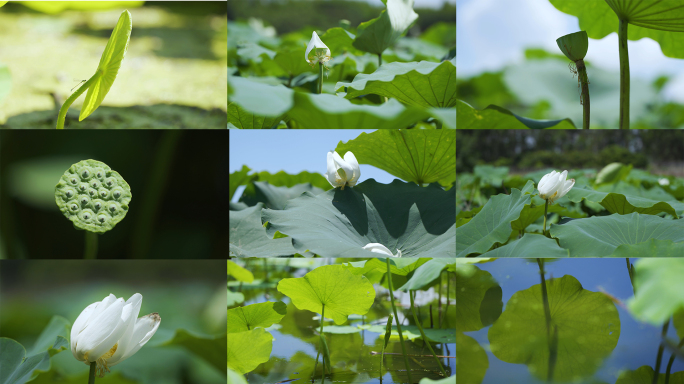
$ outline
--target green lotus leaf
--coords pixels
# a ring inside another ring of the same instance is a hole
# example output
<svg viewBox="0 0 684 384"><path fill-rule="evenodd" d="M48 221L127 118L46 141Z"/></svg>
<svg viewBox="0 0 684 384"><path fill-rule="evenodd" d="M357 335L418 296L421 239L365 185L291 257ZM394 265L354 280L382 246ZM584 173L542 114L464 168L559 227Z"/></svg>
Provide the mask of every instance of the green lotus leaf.
<svg viewBox="0 0 684 384"><path fill-rule="evenodd" d="M239 374L233 370L229 368L227 370L227 377L228 383L233 384L248 384L247 381L243 375Z"/></svg>
<svg viewBox="0 0 684 384"><path fill-rule="evenodd" d="M507 177L509 173L509 167L503 166L498 167L490 165L475 165L473 172L474 176L480 179L481 183L490 185L497 188L501 187L503 182Z"/></svg>
<svg viewBox="0 0 684 384"><path fill-rule="evenodd" d="M272 59L276 56L276 52L269 49L265 48L260 45L253 43L249 42L239 46L237 50L237 54L241 59L251 61L255 63L261 63L265 59Z"/></svg>
<svg viewBox="0 0 684 384"><path fill-rule="evenodd" d="M456 342L458 346L456 350L456 379L459 384L481 384L489 366L488 358L484 349L478 344L476 340L469 336L459 333L456 334Z"/></svg>
<svg viewBox="0 0 684 384"><path fill-rule="evenodd" d="M369 133L362 133L356 138L345 143L340 142L335 149L342 157L348 150L352 152L360 164L368 164L384 170L401 179L421 185L437 182L444 186L451 186L455 180L455 132L443 130L386 130Z"/></svg>
<svg viewBox="0 0 684 384"><path fill-rule="evenodd" d="M635 370L628 370L621 373L615 384L653 384L654 369L650 366L642 366ZM684 384L684 372L675 372L670 375L669 380L669 384ZM660 373L656 384L665 384L666 373Z"/></svg>
<svg viewBox="0 0 684 384"><path fill-rule="evenodd" d="M559 247L556 241L540 234L527 233L520 239L509 243L499 248L494 249L481 255L481 257L500 258L510 257L519 258L564 258L569 257L569 251Z"/></svg>
<svg viewBox="0 0 684 384"><path fill-rule="evenodd" d="M243 194L240 200L250 206L252 206L260 202L264 204L264 208L280 210L284 209L286 204L289 200L297 197L305 192L309 192L315 195L322 193L324 190L313 186L309 183L303 184L298 184L291 187L280 187L272 186L267 182L255 181L252 188L247 188Z"/></svg>
<svg viewBox="0 0 684 384"><path fill-rule="evenodd" d="M356 326L345 326L333 325L323 326L323 333L340 334L353 334L361 332L361 329Z"/></svg>
<svg viewBox="0 0 684 384"><path fill-rule="evenodd" d="M392 99L381 105L357 105L343 98L327 94L315 94L295 92L294 97L294 107L286 114L298 123L302 129L393 129L406 128L419 121L431 117L427 111L409 106L404 106L396 100Z"/></svg>
<svg viewBox="0 0 684 384"><path fill-rule="evenodd" d="M372 285L365 276L352 273L349 268L341 265L328 265L316 268L301 278L288 278L280 280L277 287L278 291L289 297L297 308L301 310L307 310L320 314L323 310L325 316L332 319L338 326L347 321L347 317L352 314L364 315L368 312L375 298L375 292Z"/></svg>
<svg viewBox="0 0 684 384"><path fill-rule="evenodd" d="M632 169L631 165L628 166L618 162L614 162L609 164L600 170L597 175L595 180L597 184L608 183L614 183L620 180L622 180L630 173Z"/></svg>
<svg viewBox="0 0 684 384"><path fill-rule="evenodd" d="M226 358L226 349L222 346L226 345L226 334L215 336L204 336L194 334L184 329L177 329L173 337L169 340L163 342L158 346L182 347L191 352L195 355L201 358L220 371L224 371L225 366L223 362ZM228 357L229 362L228 366L230 367L230 354ZM228 349L230 350L230 344Z"/></svg>
<svg viewBox="0 0 684 384"><path fill-rule="evenodd" d="M579 382L591 375L602 365L603 361L616 347L620 334L620 320L617 309L611 300L602 293L585 290L577 279L569 275L559 278L547 280L546 286L550 311L550 323L551 331L547 333L547 328L542 297L541 283L513 294L500 318L489 330L488 335L492 353L501 360L510 363L527 365L530 373L541 380L564 382ZM555 354L556 360L552 375L548 375L550 354ZM557 348L553 350L549 336L554 334Z"/></svg>
<svg viewBox="0 0 684 384"><path fill-rule="evenodd" d="M428 262L431 259L422 258L418 259L412 258L390 258L390 274L401 276L406 276ZM385 273L387 272L387 267L385 259L369 259L367 262L358 262L363 264L363 274L365 275L369 272L375 270ZM436 260L443 260L441 259L433 259Z"/></svg>
<svg viewBox="0 0 684 384"><path fill-rule="evenodd" d="M272 236L278 231L291 237L294 247L301 253L308 250L324 257L385 257L381 254L362 249L368 243L381 243L396 254L398 248L405 257L453 257L455 229L454 188L447 192L434 184L424 187L395 180L390 184L380 184L371 178L351 188L336 189L317 195L306 192L299 197L288 202L285 210L262 210L262 220L269 222L268 233Z"/></svg>
<svg viewBox="0 0 684 384"><path fill-rule="evenodd" d="M457 120L456 111L456 107L452 108L428 108L427 111L436 119L442 122L444 128L452 129L456 129Z"/></svg>
<svg viewBox="0 0 684 384"><path fill-rule="evenodd" d="M142 6L145 1L91 1L87 2L81 1L19 1L17 2L31 9L41 12L51 14L57 14L69 9L83 11L101 11L115 9L123 7L134 8Z"/></svg>
<svg viewBox="0 0 684 384"><path fill-rule="evenodd" d="M379 17L360 24L357 29L357 35L353 42L353 46L358 49L367 52L375 54L382 54L383 51L394 43L416 20L418 16L413 10L413 0L386 0L387 10L383 10Z"/></svg>
<svg viewBox="0 0 684 384"><path fill-rule="evenodd" d="M427 339L432 342L439 343L455 343L456 339L454 329L437 329L423 328ZM416 326L408 325L410 326L403 325L401 328L403 337L409 340L422 339L419 328ZM367 331L384 335L386 331L386 325L359 325L358 328ZM391 336L398 338L399 334L396 326L392 326Z"/></svg>
<svg viewBox="0 0 684 384"><path fill-rule="evenodd" d="M227 343L227 365L229 370L231 369L235 371L239 374L244 374L253 370L262 363L268 362L272 350L273 336L262 328L257 328L249 331L228 334Z"/></svg>
<svg viewBox="0 0 684 384"><path fill-rule="evenodd" d="M101 104L114 82L128 47L132 26L132 20L129 12L126 9L121 15L109 39L101 58L97 71L99 77L90 85L82 108L79 117L79 121L83 120L96 110Z"/></svg>
<svg viewBox="0 0 684 384"><path fill-rule="evenodd" d="M628 40L639 40L643 38L650 38L658 42L665 56L677 58L684 58L684 43L679 32L684 32L684 8L679 0L646 1L638 0L550 0L551 4L562 12L578 17L580 29L585 30L590 38L601 39L613 32L618 32L619 22L619 17L629 22L628 35Z"/></svg>
<svg viewBox="0 0 684 384"><path fill-rule="evenodd" d="M132 196L130 186L118 173L102 162L94 160L83 160L71 166L61 177L55 188L55 201L60 210L68 219L72 221L75 228L96 233L103 233L110 230L126 216Z"/></svg>
<svg viewBox="0 0 684 384"><path fill-rule="evenodd" d="M253 207L238 211L229 211L230 239L230 247L229 256L246 257L273 257L294 255L296 252L292 246L290 239L286 238L273 239L273 235L268 236L261 221L261 212L263 207L263 203L259 203Z"/></svg>
<svg viewBox="0 0 684 384"><path fill-rule="evenodd" d="M232 76L228 76L228 82L233 91L228 100L229 105L233 103L248 112L256 116L277 118L283 115L293 107L293 91L282 85L275 86L262 83L253 78L247 78Z"/></svg>
<svg viewBox="0 0 684 384"><path fill-rule="evenodd" d="M676 329L678 337L681 339L684 339L684 309L683 309L676 312L673 317L673 324Z"/></svg>
<svg viewBox="0 0 684 384"><path fill-rule="evenodd" d="M335 86L335 90L345 89L346 93L345 98L349 99L368 94L374 94L396 99L405 104L423 107L431 107L448 108L456 105L456 66L450 61L435 63L426 61L405 63L395 62L382 65L379 69L371 74L358 74L351 83L338 82Z"/></svg>
<svg viewBox="0 0 684 384"><path fill-rule="evenodd" d="M431 285L434 281L440 277L442 271L450 265L455 269L455 262L451 262L447 259L433 259L419 266L418 266L411 278L402 286L397 290L405 291L423 289ZM369 260L370 263L377 259Z"/></svg>
<svg viewBox="0 0 684 384"><path fill-rule="evenodd" d="M312 67L304 60L305 48L286 51L278 51L273 60L291 76L296 76L305 73L312 72Z"/></svg>
<svg viewBox="0 0 684 384"><path fill-rule="evenodd" d="M498 319L501 314L503 306L502 297L502 290L498 282L493 278L489 272L481 270L477 267L473 267L472 271L466 275L461 274L457 276L456 283L456 328L458 332L465 332L476 331L492 324Z"/></svg>
<svg viewBox="0 0 684 384"><path fill-rule="evenodd" d="M524 206L519 218L511 223L512 228L513 230L522 231L530 225L536 222L539 218L543 217L545 208L544 205L538 205L532 206L532 204ZM571 211L559 204L549 205L547 209L548 213L557 213L565 217L578 218L586 217L587 216L584 212Z"/></svg>
<svg viewBox="0 0 684 384"><path fill-rule="evenodd" d="M523 117L515 114L504 108L494 105L490 105L482 110L478 110L463 101L458 100L456 104L457 114L457 129L543 129L547 128L558 129L576 129L575 125L569 118L557 120L536 120Z"/></svg>
<svg viewBox="0 0 684 384"><path fill-rule="evenodd" d="M0 102L10 93L11 87L11 74L8 67L4 64L0 64Z"/></svg>
<svg viewBox="0 0 684 384"><path fill-rule="evenodd" d="M249 183L255 176L247 176L251 169L244 164L241 169L230 174L229 177L229 199L232 199L235 192L240 185L245 185Z"/></svg>
<svg viewBox="0 0 684 384"><path fill-rule="evenodd" d="M668 220L655 216L632 213L625 215L614 214L609 216L596 216L584 219L571 221L561 225L551 225L550 232L552 236L559 239L561 247L570 250L570 257L601 257L611 255L620 245L627 244L634 245L654 239L661 240L670 240L676 243L684 243L684 220Z"/></svg>
<svg viewBox="0 0 684 384"><path fill-rule="evenodd" d="M227 262L227 275L232 276L238 281L243 282L251 283L254 279L253 273L244 268L229 260Z"/></svg>
<svg viewBox="0 0 684 384"><path fill-rule="evenodd" d="M286 305L279 301L277 302L267 302L248 305L243 307L239 307L227 310L227 333L233 333L244 332L258 327L265 328L279 322L287 314Z"/></svg>
<svg viewBox="0 0 684 384"><path fill-rule="evenodd" d="M635 212L643 214L654 215L664 212L678 218L677 211L684 211L684 203L673 201L666 202L662 201L657 201L646 198L616 193L609 193L596 191L592 189L581 188L577 187L570 190L566 196L569 200L576 203L580 202L584 199L601 204L604 207L611 213L615 213L623 215L629 214Z"/></svg>
<svg viewBox="0 0 684 384"><path fill-rule="evenodd" d="M511 223L518 219L525 205L529 205L531 198L529 194L534 192L534 185L533 181L528 181L521 191L512 187L510 195L501 194L492 197L475 217L457 229L456 249L457 257L465 257L472 254L482 254L488 251L497 243L502 244L506 243L511 235L512 229Z"/></svg>
<svg viewBox="0 0 684 384"><path fill-rule="evenodd" d="M637 244L623 244L617 247L610 257L629 258L662 257L682 257L684 254L684 242L675 243L670 240L661 240L653 239Z"/></svg>
<svg viewBox="0 0 684 384"><path fill-rule="evenodd" d="M332 56L335 56L344 52L351 51L351 52L361 54L362 52L357 51L352 44L356 36L353 34L340 27L329 28L320 38L331 51ZM303 57L303 51L300 59Z"/></svg>
<svg viewBox="0 0 684 384"><path fill-rule="evenodd" d="M234 126L230 128L251 129L268 129L275 128L280 122L284 118L284 114L279 116L273 117L262 116L249 112L234 102L229 102L227 107L228 123Z"/></svg>
<svg viewBox="0 0 684 384"><path fill-rule="evenodd" d="M369 73L375 71L378 67L378 62L377 57L369 53L365 53L362 55L357 55L348 52L335 56L328 62L333 67L341 65L345 65L345 74L360 73L365 72Z"/></svg>
<svg viewBox="0 0 684 384"><path fill-rule="evenodd" d="M272 174L267 171L262 171L257 174L258 180L267 182L272 186L278 186L293 187L299 184L309 183L314 187L326 190L332 189L332 187L325 177L319 173L312 173L307 171L303 171L295 175L286 173L285 171L280 171L274 174Z"/></svg>
<svg viewBox="0 0 684 384"><path fill-rule="evenodd" d="M684 281L681 277L684 272L684 258L651 258L639 260L635 263L635 274L634 283L636 292L634 297L628 301L627 306L637 319L659 326L676 313L684 309L684 296L680 293L684 292Z"/></svg>

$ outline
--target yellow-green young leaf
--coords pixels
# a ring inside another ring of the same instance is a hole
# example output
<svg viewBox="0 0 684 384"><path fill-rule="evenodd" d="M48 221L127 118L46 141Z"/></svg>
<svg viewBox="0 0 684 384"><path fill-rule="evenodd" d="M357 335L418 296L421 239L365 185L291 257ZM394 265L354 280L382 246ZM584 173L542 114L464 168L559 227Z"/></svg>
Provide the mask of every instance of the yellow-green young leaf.
<svg viewBox="0 0 684 384"><path fill-rule="evenodd" d="M132 19L128 10L124 10L121 15L112 33L103 53L95 76L99 75L95 82L89 87L84 104L80 112L79 121L83 120L91 114L100 106L106 95L109 91L116 77L128 47L132 26Z"/></svg>
<svg viewBox="0 0 684 384"><path fill-rule="evenodd" d="M254 280L253 274L248 270L244 268L229 260L227 262L227 274L233 276L238 281L250 283Z"/></svg>
<svg viewBox="0 0 684 384"><path fill-rule="evenodd" d="M227 345L227 364L228 368L233 370L240 374L244 374L253 370L260 364L269 360L272 348L273 336L260 327L254 330L237 333L228 334Z"/></svg>
<svg viewBox="0 0 684 384"><path fill-rule="evenodd" d="M287 312L286 304L279 302L264 302L231 309L227 310L227 332L230 333L244 332L259 327L266 328L280 321Z"/></svg>

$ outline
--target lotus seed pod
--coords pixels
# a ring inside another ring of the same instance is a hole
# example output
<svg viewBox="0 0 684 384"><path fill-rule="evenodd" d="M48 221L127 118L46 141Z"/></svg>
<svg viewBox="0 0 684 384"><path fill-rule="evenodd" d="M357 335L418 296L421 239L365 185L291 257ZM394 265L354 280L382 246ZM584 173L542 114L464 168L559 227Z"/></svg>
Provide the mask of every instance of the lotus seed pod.
<svg viewBox="0 0 684 384"><path fill-rule="evenodd" d="M55 199L58 206L64 215L73 222L75 228L97 233L103 233L111 229L126 216L129 204L132 197L130 187L118 172L114 171L104 163L94 160L85 160L71 166L62 176L55 188Z"/></svg>
<svg viewBox="0 0 684 384"><path fill-rule="evenodd" d="M567 57L574 62L585 59L588 49L588 36L585 30L560 37L556 40L559 48L565 55Z"/></svg>

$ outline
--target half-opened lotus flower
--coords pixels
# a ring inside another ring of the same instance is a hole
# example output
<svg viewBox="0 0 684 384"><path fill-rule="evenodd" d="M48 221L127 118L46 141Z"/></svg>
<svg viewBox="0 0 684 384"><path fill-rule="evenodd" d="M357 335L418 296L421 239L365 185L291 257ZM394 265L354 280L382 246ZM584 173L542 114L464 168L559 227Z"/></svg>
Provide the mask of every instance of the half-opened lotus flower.
<svg viewBox="0 0 684 384"><path fill-rule="evenodd" d="M101 301L94 303L85 308L74 322L71 332L71 350L75 358L89 365L93 362L97 362L97 372L99 377L103 377L110 367L115 365L135 354L154 334L158 328L161 320L158 313L152 313L137 319L142 301L142 294L136 293L126 301L122 298L116 298L112 293Z"/></svg>
<svg viewBox="0 0 684 384"><path fill-rule="evenodd" d="M574 179L567 180L567 170L565 170L561 173L554 171L543 176L538 184L539 196L550 203L552 203L567 194L571 190L575 183Z"/></svg>
<svg viewBox="0 0 684 384"><path fill-rule="evenodd" d="M386 247L383 245L379 243L370 243L365 246L361 248L365 249L371 251L371 252L383 254L392 257L400 257L403 255L402 254L401 250L397 249L397 254L395 255Z"/></svg>
<svg viewBox="0 0 684 384"><path fill-rule="evenodd" d="M343 159L337 152L331 151L327 155L327 168L326 177L330 183L334 188L341 187L342 191L346 185L352 187L357 183L360 176L360 170L358 162L352 152L348 150Z"/></svg>
<svg viewBox="0 0 684 384"><path fill-rule="evenodd" d="M314 31L311 39L307 46L305 54L305 60L312 66L319 62L324 65L331 59L331 52L329 48L324 44L315 31ZM309 57L309 53L313 50L314 52L313 61Z"/></svg>

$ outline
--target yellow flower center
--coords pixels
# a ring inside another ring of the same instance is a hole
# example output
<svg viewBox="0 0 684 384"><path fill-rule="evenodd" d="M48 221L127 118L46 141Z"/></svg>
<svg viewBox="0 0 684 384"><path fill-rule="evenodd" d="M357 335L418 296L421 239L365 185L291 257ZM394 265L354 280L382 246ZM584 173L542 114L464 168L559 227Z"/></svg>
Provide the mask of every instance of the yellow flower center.
<svg viewBox="0 0 684 384"><path fill-rule="evenodd" d="M117 343L106 353L99 358L97 360L97 373L100 378L104 377L105 373L106 372L110 372L110 371L107 365L107 361L106 360L112 357L116 351L118 347L118 343Z"/></svg>

